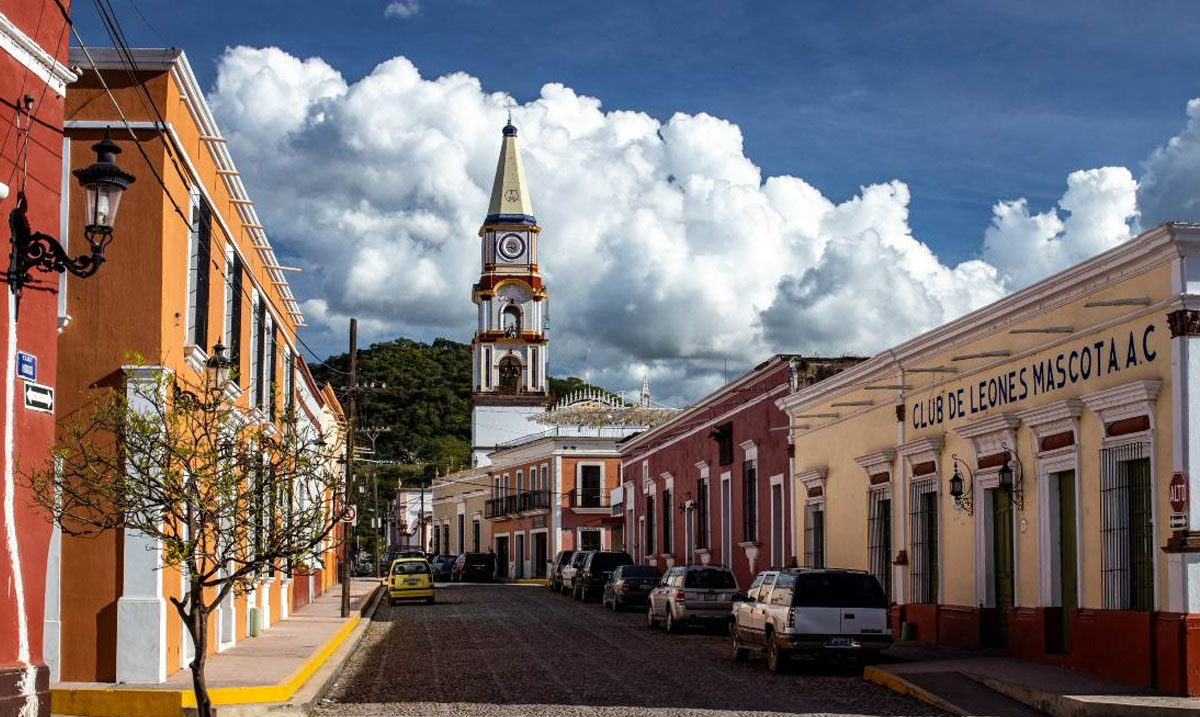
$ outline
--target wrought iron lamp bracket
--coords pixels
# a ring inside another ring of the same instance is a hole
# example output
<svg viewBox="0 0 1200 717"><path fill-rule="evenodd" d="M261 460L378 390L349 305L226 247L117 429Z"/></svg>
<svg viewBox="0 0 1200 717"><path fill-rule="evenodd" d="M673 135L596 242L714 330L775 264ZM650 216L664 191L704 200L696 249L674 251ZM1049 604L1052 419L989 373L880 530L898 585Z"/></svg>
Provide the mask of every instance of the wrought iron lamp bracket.
<svg viewBox="0 0 1200 717"><path fill-rule="evenodd" d="M966 462L959 458L956 454L952 454L955 478L951 478L951 494L954 499L956 506L963 510L969 515L973 515L973 500L974 478L973 473ZM956 478L961 483L965 484L958 495L954 495L953 485ZM960 464L967 474L964 482L962 475L957 471Z"/></svg>
<svg viewBox="0 0 1200 717"><path fill-rule="evenodd" d="M5 277L13 292L19 294L24 285L33 280L32 272L35 268L45 272L68 272L83 279L94 274L105 260L104 251L112 238L111 228L88 226L84 234L92 253L72 258L67 253L57 239L45 233L32 231L27 215L27 198L21 193L9 218L12 249L10 267Z"/></svg>
<svg viewBox="0 0 1200 717"><path fill-rule="evenodd" d="M1001 449L1006 454L1005 463L1001 468L1002 471L1007 470L1012 471L1011 483L1005 487L1009 493L1013 504L1017 509L1023 511L1024 507L1023 494L1023 464L1015 451L1010 448L1006 442L1001 442ZM1008 462L1010 458L1015 464L1015 469L1009 467Z"/></svg>

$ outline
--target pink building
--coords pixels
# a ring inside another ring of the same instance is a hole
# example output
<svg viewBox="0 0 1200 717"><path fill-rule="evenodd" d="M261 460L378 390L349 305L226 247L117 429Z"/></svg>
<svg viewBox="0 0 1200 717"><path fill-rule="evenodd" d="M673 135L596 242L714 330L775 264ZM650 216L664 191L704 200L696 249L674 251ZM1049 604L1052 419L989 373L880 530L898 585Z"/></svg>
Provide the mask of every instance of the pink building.
<svg viewBox="0 0 1200 717"><path fill-rule="evenodd" d="M833 374L859 359L814 359L778 354L661 424L624 441L620 447L622 472L620 494L629 548L637 561L664 569L686 563L726 565L733 570L740 586L747 587L756 571L803 562L789 511L792 491L789 420L774 402L794 388Z"/></svg>

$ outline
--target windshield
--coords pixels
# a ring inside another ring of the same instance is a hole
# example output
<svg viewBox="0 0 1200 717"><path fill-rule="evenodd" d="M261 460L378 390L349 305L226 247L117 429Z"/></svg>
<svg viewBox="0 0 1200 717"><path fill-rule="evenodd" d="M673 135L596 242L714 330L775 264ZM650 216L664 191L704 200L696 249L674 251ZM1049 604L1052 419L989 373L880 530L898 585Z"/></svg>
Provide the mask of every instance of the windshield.
<svg viewBox="0 0 1200 717"><path fill-rule="evenodd" d="M392 567L392 574L396 575L401 574L428 574L430 570L429 564L423 561L418 561L414 560L395 563Z"/></svg>
<svg viewBox="0 0 1200 717"><path fill-rule="evenodd" d="M488 565L492 563L492 556L485 554L466 554L464 562L467 564L474 566Z"/></svg>
<svg viewBox="0 0 1200 717"><path fill-rule="evenodd" d="M736 589L736 584L733 576L729 571L712 569L690 570L686 573L684 588L710 589Z"/></svg>
<svg viewBox="0 0 1200 717"><path fill-rule="evenodd" d="M876 578L870 575L851 573L809 573L797 575L792 605L798 607L886 608L887 600Z"/></svg>
<svg viewBox="0 0 1200 717"><path fill-rule="evenodd" d="M661 576L660 572L655 568L650 566L642 566L626 565L621 572L621 577L626 578L653 578L657 579Z"/></svg>
<svg viewBox="0 0 1200 717"><path fill-rule="evenodd" d="M590 564L591 570L611 570L619 566L626 565L632 563L632 559L627 553L598 553L593 558Z"/></svg>

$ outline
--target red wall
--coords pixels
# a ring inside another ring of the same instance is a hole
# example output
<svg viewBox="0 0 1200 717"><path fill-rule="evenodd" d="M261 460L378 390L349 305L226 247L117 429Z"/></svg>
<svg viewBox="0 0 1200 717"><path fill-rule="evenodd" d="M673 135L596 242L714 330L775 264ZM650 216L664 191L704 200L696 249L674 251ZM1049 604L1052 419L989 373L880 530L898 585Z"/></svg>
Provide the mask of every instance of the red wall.
<svg viewBox="0 0 1200 717"><path fill-rule="evenodd" d="M26 665L42 665L45 574L51 527L43 513L35 507L21 474L45 467L54 431L54 415L24 409L22 381L13 381L7 362L16 360L5 353L4 371L6 392L11 391L15 406L13 426L4 425L0 411L0 427L12 435L13 465L9 466L5 453L0 450L0 461L7 479L15 483L12 499L15 525L6 524L0 512L0 533L15 536L21 574L14 575L15 562L7 549L0 549L0 660L0 711L17 704L10 699L16 688L11 676ZM38 77L9 55L0 53L0 181L9 186L9 196L0 202L0 212L7 221L23 183L28 202L28 219L33 229L60 238L60 193L62 174L62 129L64 101ZM55 385L58 275L34 271L34 284L27 285L21 297L16 328L16 349L34 354L38 360L37 383ZM3 2L0 11L65 65L67 44L66 23L53 1L39 2ZM34 100L27 152L23 132L17 131L15 103L28 93ZM5 319L0 324L0 345L8 345L12 327L8 313L14 297L6 288ZM28 661L21 660L19 636L23 630L28 637ZM24 621L20 616L17 597L18 578L23 587ZM0 270L10 268L7 241L0 262ZM46 689L44 668L38 678L38 691Z"/></svg>
<svg viewBox="0 0 1200 717"><path fill-rule="evenodd" d="M753 376L742 388L731 393L718 392L703 401L711 404L684 420L678 428L634 442L622 448L624 480L633 482L635 511L633 544L640 544L642 538L637 527L639 518L645 515L646 501L642 491L642 460L649 460L649 476L655 483L655 553L662 553L662 474L668 472L673 476L672 503L676 506L671 512L674 561L678 565L686 561L685 516L677 507L685 501L696 497L699 472L696 463L705 460L709 466L710 563L731 566L741 588L747 588L753 577L745 551L738 545L743 539L742 443L751 439L757 443L758 524L757 539L760 544L755 571L771 568L771 542L770 476L782 474L785 478L783 518L784 554L782 562L801 551L799 546L791 546L788 425L787 416L775 406L775 400L784 394L772 390L788 384L789 370L785 361L762 369L762 376ZM720 488L721 474L730 472L731 492L732 555L722 555ZM712 428L727 421L732 423L734 450L733 463L724 466L718 465L718 443L708 436ZM731 410L733 415L711 422ZM659 569L667 567L659 560Z"/></svg>

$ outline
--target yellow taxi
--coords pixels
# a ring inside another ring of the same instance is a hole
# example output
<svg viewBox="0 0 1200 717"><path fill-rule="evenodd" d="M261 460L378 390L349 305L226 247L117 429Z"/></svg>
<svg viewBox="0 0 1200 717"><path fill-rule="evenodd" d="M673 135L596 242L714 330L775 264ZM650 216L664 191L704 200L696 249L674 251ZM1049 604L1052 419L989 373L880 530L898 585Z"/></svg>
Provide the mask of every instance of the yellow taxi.
<svg viewBox="0 0 1200 717"><path fill-rule="evenodd" d="M410 599L424 599L428 604L435 601L432 569L428 561L422 558L398 558L391 563L387 583L389 605L395 605L399 600Z"/></svg>

